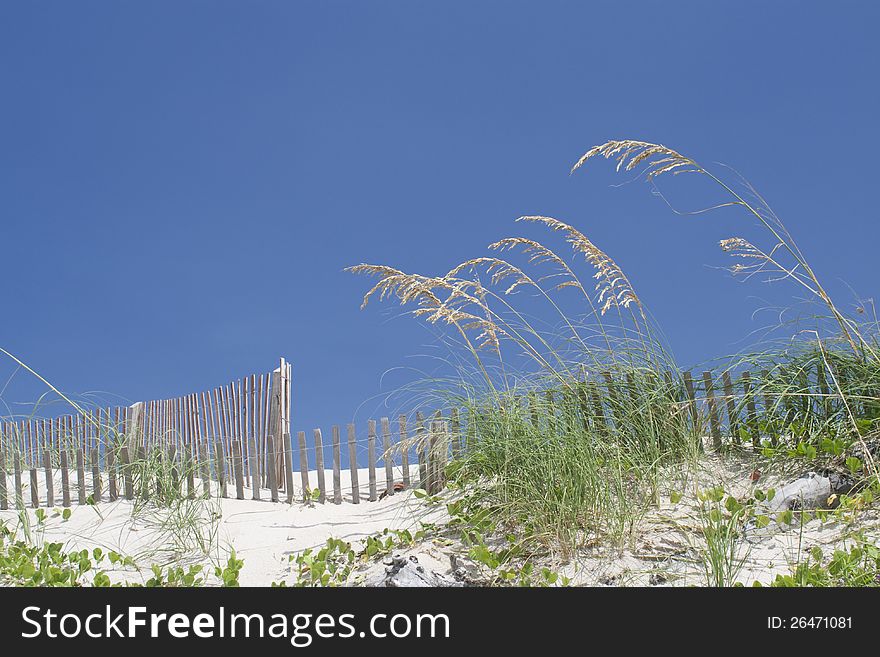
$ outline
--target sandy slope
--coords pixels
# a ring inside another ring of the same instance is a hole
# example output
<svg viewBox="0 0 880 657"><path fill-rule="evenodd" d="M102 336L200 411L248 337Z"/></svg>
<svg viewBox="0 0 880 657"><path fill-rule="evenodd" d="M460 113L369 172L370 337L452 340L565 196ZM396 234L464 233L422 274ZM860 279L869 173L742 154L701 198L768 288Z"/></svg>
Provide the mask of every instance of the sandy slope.
<svg viewBox="0 0 880 657"><path fill-rule="evenodd" d="M112 581L145 581L151 563L223 561L231 548L245 561L241 584L264 586L282 579L293 581L287 555L323 544L331 536L355 543L386 528L418 529L420 521L442 523L446 518L444 505L428 507L409 490L375 502L368 502L368 470L359 471L361 504L351 504L350 473L342 472L343 504L303 504L217 498L192 502L184 508L201 514L202 522L188 525L178 521L185 515L137 509L128 501L104 502L94 507L75 507L68 522L50 510L42 528L35 525L33 508L27 510L35 540L61 541L68 550L99 547L132 556L142 571L110 571ZM754 465L746 460L707 458L685 478L681 472L670 486L685 494L677 504L670 503L669 490L662 492L660 505L647 510L631 543L621 549L598 546L580 551L574 558L562 563L549 555L537 561L571 577L573 584L594 586L705 585L706 579L699 556L701 537L696 490L719 485L742 500L750 496L753 485L748 477ZM821 546L826 556L856 531L862 531L868 539L880 542L880 513L876 508L863 511L855 526L815 520L783 529L774 523L764 530L747 532L737 551L743 563L738 580L748 585L757 580L767 584L779 573L785 573L813 546ZM485 581L487 573L467 560L465 550L452 533L441 540L428 540L401 553L416 555L422 565L448 575L455 564L464 566L475 581ZM786 483L796 476L789 473L764 476L759 485L764 489ZM382 561L368 564L357 580L382 576ZM20 515L13 510L0 513L9 526L20 526ZM326 482L332 482L332 473L328 470Z"/></svg>
<svg viewBox="0 0 880 657"><path fill-rule="evenodd" d="M407 490L375 502L369 502L368 469L359 470L360 504L351 503L350 472L340 473L344 503L285 504L251 500L251 489L245 489L245 500L216 498L209 501L193 501L186 509L197 510L204 520L197 530L166 512L138 510L128 501L103 502L97 506L72 507L73 513L66 522L50 508L43 526L37 526L34 509L27 508L33 534L38 540L63 542L68 550L99 547L132 556L143 572L109 571L112 580L142 581L150 575L149 564L171 562L181 553L189 553L193 562L222 561L231 549L246 562L240 578L242 585L267 585L288 575L287 555L323 544L330 536L354 542L387 528L418 528L418 521L443 521L443 510L429 510ZM20 525L20 515L12 510L0 512L0 516L9 526ZM332 471L328 471L326 482L332 482ZM24 496L29 507L29 494L26 490ZM313 470L309 480L317 481ZM384 487L383 482L377 487L380 493Z"/></svg>

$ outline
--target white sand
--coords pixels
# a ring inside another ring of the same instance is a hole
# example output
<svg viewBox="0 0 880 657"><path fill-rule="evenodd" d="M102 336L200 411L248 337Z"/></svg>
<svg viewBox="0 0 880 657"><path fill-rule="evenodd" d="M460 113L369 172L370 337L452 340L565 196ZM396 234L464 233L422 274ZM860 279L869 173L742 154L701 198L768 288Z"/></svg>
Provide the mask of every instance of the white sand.
<svg viewBox="0 0 880 657"><path fill-rule="evenodd" d="M685 495L677 504L672 504L666 490L659 508L651 508L640 522L634 543L621 550L602 546L580 552L559 571L571 577L573 583L590 586L706 586L707 578L699 552L705 549L695 491L719 486L742 501L750 497L755 487L749 477L754 468L754 461L728 456L704 458L696 471L688 473L686 486L674 486ZM798 561L804 561L814 546L822 549L826 559L836 550L853 545L852 537L861 531L867 540L880 544L880 511L876 507L864 510L852 526L836 521L832 516L825 522L815 518L788 526L780 526L773 519L765 529L749 528L737 545L735 562L742 565L735 580L747 586L757 581L766 586L779 574L789 574ZM790 472L767 475L761 478L757 487L762 489L779 488L797 477L806 464L794 462Z"/></svg>
<svg viewBox="0 0 880 657"><path fill-rule="evenodd" d="M442 524L447 518L444 504L428 507L408 490L375 502L369 502L368 469L359 472L360 504L351 503L350 472L341 472L344 503L332 504L332 471L327 470L325 482L331 490L326 504L296 502L292 505L251 500L251 491L246 488L244 500L216 498L189 503L206 519L197 532L160 525L160 513L137 511L130 501L106 501L96 506L73 506L73 514L66 522L51 508L43 526L37 528L27 486L23 494L35 540L63 542L68 550L99 547L134 557L142 571L108 571L112 581L143 581L150 576L150 563L223 562L232 548L245 563L240 580L243 585L267 586L277 580L293 581L287 556L325 543L330 536L355 543L386 528L418 530L420 521ZM640 522L633 543L622 549L598 546L580 551L568 563L560 563L549 555L538 562L570 577L573 584L597 586L658 585L705 585L706 581L699 555L702 544L696 490L719 485L742 500L750 496L752 461L710 457L685 479L682 471L669 486L685 494L679 503L671 504L668 490L663 492L660 506L650 509ZM866 508L854 526L816 520L785 528L773 523L763 531L750 530L737 549L743 565L737 581L769 583L778 574L785 573L814 546L820 546L827 556L857 531L880 544L880 510ZM485 581L486 572L466 559L467 551L453 534L450 539L430 540L403 551L404 556L414 554L425 567L449 575L455 563L464 567L475 581ZM760 481L760 488L779 487L798 474L768 476ZM9 526L20 526L19 514L13 510L0 513ZM365 577L380 576L384 567L379 561L366 566ZM385 489L383 471L377 473L377 493ZM299 473L295 473L295 492L298 500L302 495ZM60 481L56 483L56 508L60 506ZM310 486L316 486L316 472L311 471ZM412 468L412 481L417 482L417 468ZM395 470L395 481L401 481L400 469ZM234 486L229 486L229 494L234 497ZM38 483L44 488L42 472Z"/></svg>
<svg viewBox="0 0 880 657"><path fill-rule="evenodd" d="M188 553L191 562L223 562L232 548L245 563L240 580L242 585L266 586L281 579L291 580L287 555L324 544L329 536L354 542L385 529L418 529L420 521L435 522L444 520L444 506L428 508L408 490L374 502L369 501L368 469L360 469L359 476L360 504L351 503L351 472L341 471L342 503L333 504L332 470L327 470L325 482L330 489L327 502L302 503L302 488L295 484L296 503L269 502L269 490L261 490L263 501L252 500L252 491L246 487L244 500L235 499L235 486L229 486L229 498L214 497L210 500L195 500L187 506L203 514L205 520L197 530L178 527L173 531L159 522L168 512L139 511L133 519L134 504L126 500L107 501L106 481L102 502L94 506L77 506L75 482L71 483L74 502L70 518L63 522L61 514L60 476L55 483L55 508L44 510L48 516L42 526L38 526L26 483L23 495L32 531L37 540L62 542L67 550L102 548L133 557L142 572L108 570L112 580L142 581L151 576L149 564L170 562ZM18 511L0 511L0 517L11 527L21 525ZM377 473L377 493L385 489L385 470ZM45 505L44 476L40 472L41 506ZM317 486L316 471L310 471L310 486ZM418 481L417 467L412 466L412 481ZM394 480L402 480L398 468ZM87 477L88 491L91 492L91 480ZM196 491L201 491L201 484L197 481ZM299 473L295 473L295 482L299 482Z"/></svg>

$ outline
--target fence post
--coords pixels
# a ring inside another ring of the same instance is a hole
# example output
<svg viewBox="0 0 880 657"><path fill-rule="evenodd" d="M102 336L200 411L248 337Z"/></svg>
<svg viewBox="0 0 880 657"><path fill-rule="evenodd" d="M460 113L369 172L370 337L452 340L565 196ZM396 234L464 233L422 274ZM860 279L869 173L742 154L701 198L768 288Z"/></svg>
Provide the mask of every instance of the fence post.
<svg viewBox="0 0 880 657"><path fill-rule="evenodd" d="M275 449L275 439L272 434L267 434L266 446L266 472L268 480L268 486L270 490L270 499L274 502L279 502L279 488L277 478L277 466L276 468L277 455ZM285 456L282 453L282 458Z"/></svg>
<svg viewBox="0 0 880 657"><path fill-rule="evenodd" d="M358 470L356 446L356 432L354 423L348 424L348 439L351 479L352 499L353 504L358 504L360 500L360 496L358 476Z"/></svg>
<svg viewBox="0 0 880 657"><path fill-rule="evenodd" d="M325 473L323 451L323 437L320 428L313 429L313 435L315 447L316 465L316 472L318 483L319 494L318 503L324 504L326 500L326 490Z"/></svg>
<svg viewBox="0 0 880 657"><path fill-rule="evenodd" d="M131 451L135 446L139 445L142 439L144 426L144 402L138 402L129 406L130 412L129 420L126 425L127 433L126 431L125 442Z"/></svg>
<svg viewBox="0 0 880 657"><path fill-rule="evenodd" d="M341 458L340 435L340 430L338 425L333 425L332 430L333 456L333 476L334 498L334 504L342 504L341 479Z"/></svg>
<svg viewBox="0 0 880 657"><path fill-rule="evenodd" d="M425 441L425 427L424 416L420 410L416 415L416 446L417 450L419 474L420 480L419 487L428 492L427 488L428 484L427 455Z"/></svg>
<svg viewBox="0 0 880 657"><path fill-rule="evenodd" d="M403 481L404 488L410 488L409 450L407 428L407 418L402 413L399 417L399 443L401 446L401 462Z"/></svg>
<svg viewBox="0 0 880 657"><path fill-rule="evenodd" d="M124 493L127 500L132 500L134 496L129 449L126 445L123 445L120 450L120 458L122 462L122 469L124 485Z"/></svg>
<svg viewBox="0 0 880 657"><path fill-rule="evenodd" d="M695 435L700 433L700 425L695 396L695 392L691 372L686 370L682 375L687 397ZM702 448L702 441L700 441L700 444Z"/></svg>
<svg viewBox="0 0 880 657"><path fill-rule="evenodd" d="M760 434L754 397L751 390L751 375L749 370L742 373L742 382L747 411L747 423L749 427L749 431L752 441L752 446L754 450L760 450Z"/></svg>
<svg viewBox="0 0 880 657"><path fill-rule="evenodd" d="M282 383L282 368L272 371L269 388L270 399L267 433L267 443L274 443L274 451L277 459L279 452L282 462L288 457L288 450L283 449L282 439L279 432L281 428L281 412L283 388ZM274 469L270 478L275 480L276 488L279 484L277 467L274 463L267 466L267 476L270 470ZM288 498L290 493L287 489L286 482L283 477L279 485L284 487Z"/></svg>
<svg viewBox="0 0 880 657"><path fill-rule="evenodd" d="M377 501L376 465L376 421L371 419L368 422L368 467L369 489L369 501Z"/></svg>
<svg viewBox="0 0 880 657"><path fill-rule="evenodd" d="M45 474L47 494L47 507L51 508L54 507L54 484L51 460L51 454L44 444L43 458L45 470ZM2 474L3 478L5 479L5 473Z"/></svg>
<svg viewBox="0 0 880 657"><path fill-rule="evenodd" d="M16 506L24 506L22 477L21 460L21 454L17 449L13 456L13 466L14 476L15 494Z"/></svg>
<svg viewBox="0 0 880 657"><path fill-rule="evenodd" d="M710 418L710 428L714 446L716 450L721 447L721 437L720 426L713 386L712 375L710 371L704 371L703 375L706 397L708 405Z"/></svg>
<svg viewBox="0 0 880 657"><path fill-rule="evenodd" d="M730 375L728 371L722 372L722 378L725 397L729 430L736 445L741 444L741 438L739 434L739 423L737 411L737 406L734 397L734 389Z"/></svg>
<svg viewBox="0 0 880 657"><path fill-rule="evenodd" d="M383 459L385 467L386 481L386 495L391 496L394 492L393 469L393 458L391 452L391 434L388 417L381 417L381 426L383 438Z"/></svg>
<svg viewBox="0 0 880 657"><path fill-rule="evenodd" d="M202 480L203 495L206 499L211 497L210 476L210 472L208 460L208 455L206 445L200 442L199 445L199 458L200 476Z"/></svg>
<svg viewBox="0 0 880 657"><path fill-rule="evenodd" d="M232 456L236 490L236 499L240 500L244 499L244 485L243 458L241 441L236 437L232 442L233 456Z"/></svg>
<svg viewBox="0 0 880 657"><path fill-rule="evenodd" d="M39 496L38 487L37 470L34 468L30 468L29 472L30 476L31 498L32 504L34 508L39 508Z"/></svg>
<svg viewBox="0 0 880 657"><path fill-rule="evenodd" d="M299 446L299 460L301 479L301 483L303 491L303 502L309 501L311 493L310 489L308 460L306 440L304 430L297 433Z"/></svg>
<svg viewBox="0 0 880 657"><path fill-rule="evenodd" d="M116 470L116 459L114 450L109 444L105 452L105 463L108 473L109 501L116 501L118 498L118 492Z"/></svg>
<svg viewBox="0 0 880 657"><path fill-rule="evenodd" d="M256 438L251 427L252 425L252 415L254 411L254 405L252 399L252 385L248 383L250 377L245 377L242 388L243 424L243 430L247 445L248 457L248 466L252 488L252 499L257 501L261 500L261 495L260 491L262 483L260 471L259 458L256 446Z"/></svg>
<svg viewBox="0 0 880 657"><path fill-rule="evenodd" d="M80 505L84 505L86 501L85 466L84 461L84 455L81 446L77 446L76 451L77 484L78 492L78 501Z"/></svg>

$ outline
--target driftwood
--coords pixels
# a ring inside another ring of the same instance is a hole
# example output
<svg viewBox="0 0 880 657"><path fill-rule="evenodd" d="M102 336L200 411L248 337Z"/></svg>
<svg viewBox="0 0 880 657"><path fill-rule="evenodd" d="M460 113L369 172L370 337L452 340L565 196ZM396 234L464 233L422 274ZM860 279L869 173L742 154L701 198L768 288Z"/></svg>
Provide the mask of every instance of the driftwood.
<svg viewBox="0 0 880 657"><path fill-rule="evenodd" d="M377 587L405 588L410 587L459 587L465 584L451 577L428 570L419 564L417 557L413 555L406 558L395 556L389 558L384 561L386 567L384 574L366 582L366 586Z"/></svg>

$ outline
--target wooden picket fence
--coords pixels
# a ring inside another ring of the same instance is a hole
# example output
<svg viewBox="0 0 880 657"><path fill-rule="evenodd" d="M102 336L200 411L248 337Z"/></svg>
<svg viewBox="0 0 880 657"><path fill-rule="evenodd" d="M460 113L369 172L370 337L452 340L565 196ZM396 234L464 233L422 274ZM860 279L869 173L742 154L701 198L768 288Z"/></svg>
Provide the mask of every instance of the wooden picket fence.
<svg viewBox="0 0 880 657"><path fill-rule="evenodd" d="M25 489L32 507L54 507L59 500L63 507L125 498L148 497L164 484L143 479L152 475L147 463L168 463L175 477L175 487L186 487L186 495L211 494L211 481L215 481L222 496L228 496L227 483L234 483L236 496L242 500L247 487L254 499L261 499L263 489L268 489L269 498L278 502L280 490L293 500L293 471L290 444L290 365L281 359L279 368L269 373L251 376L211 390L174 399L139 402L127 407L100 408L50 419L31 418L0 423L0 510L25 503Z"/></svg>
<svg viewBox="0 0 880 657"><path fill-rule="evenodd" d="M793 392L786 394L763 392L761 382L772 379L772 372L763 370L756 375L747 370L735 376L725 371L718 375L706 370L696 377L689 371L664 373L665 388L688 416L695 432L709 438L713 447L748 442L757 450L765 439L776 445L782 440L787 421L796 410L823 419L840 410L842 402L829 388L825 371L820 368L810 376L801 371L792 383ZM442 411L401 415L393 423L386 417L380 418L378 433L376 420L366 421L369 491L367 499L376 501L384 469L384 491L378 495L394 495L396 484L406 488L418 486L431 495L442 489L445 467L448 461L462 455L479 436L466 415L456 408ZM611 372L602 372L596 377L583 377L576 391L545 391L522 396L519 401L537 426L540 417L545 422L540 429L551 434L563 431L563 415L573 409L563 399L566 393L578 398L573 406L581 421L594 428L599 435L610 435L614 429L615 411L621 397L633 389L632 374L618 381ZM315 492L313 499L321 503L343 501L343 490L340 484L341 453L343 448L340 425L331 427L331 446L326 445L320 428L313 429L310 442L304 430L297 433L301 490ZM346 427L351 482L351 502L360 502L358 471L359 441L354 423ZM326 480L324 454L332 448L332 490ZM535 407L539 402L545 404L540 414ZM413 476L410 469L417 465L417 475ZM377 466L377 453L384 462ZM778 377L787 380L784 373L776 373ZM410 443L417 445L412 450L406 446Z"/></svg>
<svg viewBox="0 0 880 657"><path fill-rule="evenodd" d="M406 414L399 415L393 427L389 417L381 417L378 426L375 419L367 420L366 457L367 461L368 491L362 491L360 480L361 458L356 423L347 423L346 434L350 477L349 502L360 504L362 494L370 501L393 495L398 487L406 489L413 487L421 488L429 494L437 493L443 488L446 465L450 458L458 458L465 449L464 432L460 422L458 409L453 408L445 415L439 409L426 418L421 410L414 414L414 427ZM326 447L321 429L313 429L311 446L304 431L298 431L300 479L304 498L323 503L330 501L337 504L342 503L344 490L341 482L342 456L343 449L340 425L333 425L331 430L332 470L332 490L327 486L324 454ZM384 474L384 489L379 493L379 477ZM316 478L313 483L310 478L313 470Z"/></svg>
<svg viewBox="0 0 880 657"><path fill-rule="evenodd" d="M348 501L356 504L394 494L397 488L421 487L431 495L443 488L446 462L461 455L478 436L459 409L401 415L393 423L387 416L366 421L366 442L354 423L331 428L331 441L326 445L321 429L297 433L295 448L290 435L290 366L282 358L280 367L269 374L255 375L208 391L171 400L160 400L51 419L31 419L0 423L0 509L7 509L14 500L24 505L24 491L28 489L31 507L54 506L59 488L62 505L83 504L149 495L159 484L137 480L137 465L158 455L172 463L188 496L210 495L213 487L223 497L281 500L303 500L341 504L345 499L342 482L343 450L347 449L349 472ZM801 371L795 379L796 393L782 395L759 392L772 373L743 371L735 378L727 371L718 376L706 370L696 379L691 372L665 373L666 385L701 434L709 436L714 447L747 441L758 448L764 438L777 444L786 419L796 410L826 418L840 409L840 399L830 392L825 372L820 368L811 376ZM604 434L612 429L615 404L632 386L631 378L618 382L609 371L593 378L584 377L576 405L584 419ZM553 410L542 414L547 423L543 430L554 433L562 429L556 415L563 393L547 390L543 395ZM367 480L366 491L359 479L365 441ZM524 405L536 398L534 393L523 398ZM299 471L299 491L293 477ZM328 460L332 482L327 482Z"/></svg>

